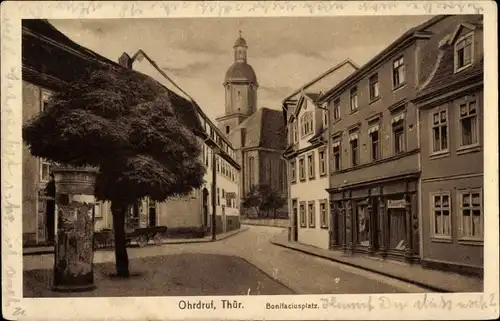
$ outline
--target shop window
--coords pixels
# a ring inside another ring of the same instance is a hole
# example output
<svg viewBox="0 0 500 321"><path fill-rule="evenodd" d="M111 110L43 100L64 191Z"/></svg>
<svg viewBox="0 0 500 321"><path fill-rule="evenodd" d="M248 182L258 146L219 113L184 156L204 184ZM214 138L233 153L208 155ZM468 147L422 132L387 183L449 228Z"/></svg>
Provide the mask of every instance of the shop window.
<svg viewBox="0 0 500 321"><path fill-rule="evenodd" d="M433 237L440 238L451 239L451 207L450 192L431 193L431 212L433 216L432 224L433 226Z"/></svg>
<svg viewBox="0 0 500 321"><path fill-rule="evenodd" d="M473 146L478 144L478 136L479 132L478 129L478 125L476 105L476 101L472 101L460 105L460 147L466 147Z"/></svg>
<svg viewBox="0 0 500 321"><path fill-rule="evenodd" d="M306 206L305 202L300 202L299 208L300 222L300 227L304 228L307 227Z"/></svg>
<svg viewBox="0 0 500 321"><path fill-rule="evenodd" d="M94 205L94 218L102 218L102 203L98 201L96 201Z"/></svg>
<svg viewBox="0 0 500 321"><path fill-rule="evenodd" d="M447 110L439 110L432 113L432 130L433 136L432 149L432 153L439 153L448 151L448 121Z"/></svg>
<svg viewBox="0 0 500 321"><path fill-rule="evenodd" d="M370 246L370 219L367 204L361 204L363 205L358 205L357 210L357 240L359 245L366 246Z"/></svg>
<svg viewBox="0 0 500 321"><path fill-rule="evenodd" d="M309 203L308 201L308 227L311 228L315 228L316 224L316 216L315 207L315 203L314 201L310 201Z"/></svg>
<svg viewBox="0 0 500 321"><path fill-rule="evenodd" d="M324 200L320 200L319 206L320 212L320 227L323 229L328 229L328 216L327 205L327 201L325 198Z"/></svg>
<svg viewBox="0 0 500 321"><path fill-rule="evenodd" d="M459 202L460 206L458 215L459 225L459 235L460 239L478 240L483 241L483 218L482 195L481 189L473 189L475 190L459 191Z"/></svg>

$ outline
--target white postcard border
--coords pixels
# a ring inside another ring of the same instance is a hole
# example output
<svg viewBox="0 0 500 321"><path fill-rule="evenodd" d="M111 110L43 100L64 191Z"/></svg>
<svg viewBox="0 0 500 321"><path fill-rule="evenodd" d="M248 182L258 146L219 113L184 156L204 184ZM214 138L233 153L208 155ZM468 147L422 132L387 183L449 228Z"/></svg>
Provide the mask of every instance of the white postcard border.
<svg viewBox="0 0 500 321"><path fill-rule="evenodd" d="M1 97L2 101L2 167L2 312L6 319L47 319L52 320L103 319L189 319L268 319L307 320L330 319L385 319L390 320L413 319L481 319L499 317L499 278L498 151L498 98L497 31L497 9L495 3L490 1L397 1L393 2L369 1L330 2L326 1L301 1L189 2L161 2L131 1L117 2L99 1L65 2L7 1L1 5L2 41L1 63L2 81ZM22 298L22 168L22 139L21 135L22 113L21 61L21 18L59 18L92 19L103 18L204 17L301 16L372 15L484 14L485 63L484 74L484 105L488 113L484 118L484 133L488 134L484 142L484 196L485 200L484 277L484 292L444 294L439 293L417 294L327 295L201 297L159 297L26 299ZM180 300L219 301L223 299L242 301L244 308L239 310L182 310L178 307ZM323 302L334 298L339 303L357 303L357 308L321 308ZM281 303L303 305L296 309L266 309L266 304L276 304ZM419 302L425 299L428 304L432 300L445 308L419 308ZM382 300L400 303L384 309L381 304ZM317 304L320 308L310 310L307 304Z"/></svg>

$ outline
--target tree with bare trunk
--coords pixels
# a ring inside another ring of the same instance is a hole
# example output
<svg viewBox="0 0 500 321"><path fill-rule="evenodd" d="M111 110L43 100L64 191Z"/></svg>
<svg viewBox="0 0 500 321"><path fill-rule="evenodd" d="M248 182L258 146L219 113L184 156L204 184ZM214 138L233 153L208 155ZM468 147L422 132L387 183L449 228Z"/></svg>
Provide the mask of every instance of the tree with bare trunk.
<svg viewBox="0 0 500 321"><path fill-rule="evenodd" d="M23 129L23 140L28 146L32 155L56 162L76 167L93 166L99 169L96 185L96 196L98 200L111 202L115 240L116 273L119 277L129 277L129 267L125 239L125 216L130 205L145 197L161 202L174 195L184 195L202 185L205 168L200 159L201 147L195 135L195 131L178 112L181 108L174 109L174 105L180 102L179 97L148 76L111 64L104 63L88 70L86 74L63 86L62 90L52 96L46 109L26 123ZM184 99L184 103L192 103Z"/></svg>

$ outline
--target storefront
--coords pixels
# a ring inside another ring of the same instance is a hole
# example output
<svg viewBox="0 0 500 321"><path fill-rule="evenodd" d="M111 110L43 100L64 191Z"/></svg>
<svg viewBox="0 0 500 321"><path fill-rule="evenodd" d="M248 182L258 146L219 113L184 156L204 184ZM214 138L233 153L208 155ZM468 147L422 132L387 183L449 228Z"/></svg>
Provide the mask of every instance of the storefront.
<svg viewBox="0 0 500 321"><path fill-rule="evenodd" d="M343 187L342 189L330 190L332 231L331 232L331 248L341 249L346 253L360 253L410 262L419 261L419 239L418 202L417 194L418 178L414 177L407 177L403 180L385 181L355 186Z"/></svg>

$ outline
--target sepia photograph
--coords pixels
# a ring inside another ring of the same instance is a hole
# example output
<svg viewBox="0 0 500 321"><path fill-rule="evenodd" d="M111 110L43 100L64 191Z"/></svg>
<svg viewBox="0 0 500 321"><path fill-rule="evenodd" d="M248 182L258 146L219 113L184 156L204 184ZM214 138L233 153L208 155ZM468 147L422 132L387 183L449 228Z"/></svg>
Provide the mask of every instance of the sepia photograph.
<svg viewBox="0 0 500 321"><path fill-rule="evenodd" d="M262 297L262 311L285 311L311 319L318 310L404 309L390 295L421 294L411 308L450 310L453 302L433 294L485 293L486 245L488 218L485 178L487 132L485 122L490 117L485 100L485 16L481 14L425 14L407 15L279 16L84 18L24 18L20 20L19 94L20 129L19 200L19 241L22 245L21 298L176 298L171 305L184 318L203 317L204 310L229 319L225 312L250 308L244 298ZM459 308L494 309L499 299L493 294L457 303ZM367 295L366 300L350 301L339 295Z"/></svg>

